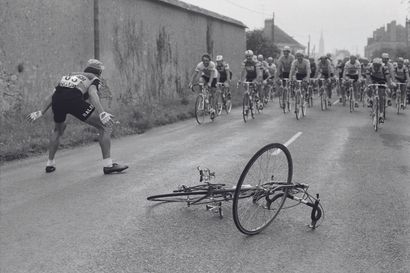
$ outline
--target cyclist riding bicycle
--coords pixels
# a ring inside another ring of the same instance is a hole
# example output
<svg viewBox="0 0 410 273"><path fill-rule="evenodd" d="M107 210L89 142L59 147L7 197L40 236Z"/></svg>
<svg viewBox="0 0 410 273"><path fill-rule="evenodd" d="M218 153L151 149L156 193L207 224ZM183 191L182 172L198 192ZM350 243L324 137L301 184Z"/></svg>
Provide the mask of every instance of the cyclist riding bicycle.
<svg viewBox="0 0 410 273"><path fill-rule="evenodd" d="M251 82L257 84L259 84L262 80L262 76L261 63L257 61L254 57L253 51L251 50L246 50L245 53L245 59L242 63L242 69L239 84L242 82ZM258 90L253 90L256 91Z"/></svg>
<svg viewBox="0 0 410 273"><path fill-rule="evenodd" d="M101 61L94 59L89 59L87 65L83 72L74 72L64 75L60 80L52 93L44 99L44 106L42 110L31 113L27 117L29 121L34 121L44 115L50 107L52 108L54 123L54 129L50 138L48 159L45 170L47 174L56 170L55 156L62 136L66 128L65 122L67 114L71 114L79 120L92 126L98 129L99 133L99 142L103 159L103 170L104 174L109 174L115 172L121 172L129 167L125 165L120 165L112 162L110 150L112 126L114 123L113 116L104 110L97 93L100 87L101 77L104 67Z"/></svg>
<svg viewBox="0 0 410 273"><path fill-rule="evenodd" d="M316 63L314 58L309 58L310 65L311 71L310 78L316 78L317 74L317 67L318 67Z"/></svg>
<svg viewBox="0 0 410 273"><path fill-rule="evenodd" d="M406 88L410 87L410 79L409 72L408 68L404 65L404 59L400 56L397 61L397 66L395 69L395 78L396 82L406 84L406 85L407 86L402 89L400 89L401 99L401 108L404 109L404 104L406 97ZM397 88L401 88L400 86Z"/></svg>
<svg viewBox="0 0 410 273"><path fill-rule="evenodd" d="M356 56L355 55L351 55L350 57L350 61L346 62L344 69L343 78L347 80L353 80L353 91L354 107L356 108L359 106L357 101L359 86L359 78L360 80L362 76L361 73L361 65Z"/></svg>
<svg viewBox="0 0 410 273"><path fill-rule="evenodd" d="M277 70L277 74L276 78L279 79L289 79L290 72L292 64L295 59L295 57L291 54L290 53L290 48L289 46L285 46L283 50L283 55L279 58L278 63Z"/></svg>
<svg viewBox="0 0 410 273"><path fill-rule="evenodd" d="M264 56L261 54L260 53L257 57L258 62L260 62L260 68L262 71L262 83L259 87L259 97L263 98L263 90L265 90L265 86L266 88L268 78L271 76L269 70L267 61L264 60Z"/></svg>
<svg viewBox="0 0 410 273"><path fill-rule="evenodd" d="M327 80L325 81L329 81L326 85L326 90L328 98L331 99L332 93L332 87L330 81L331 78L333 74L333 68L329 59L327 56L320 56L317 71L317 78L321 78ZM328 105L330 106L332 102L328 101ZM319 86L323 83L319 82Z"/></svg>
<svg viewBox="0 0 410 273"><path fill-rule="evenodd" d="M382 56L382 64L388 69L389 73L390 76L392 80L395 78L394 66L393 65L390 61L390 58L388 53L382 53L381 58ZM386 90L386 91L388 99L387 98L387 102L388 106L391 106L391 95L392 95L389 89Z"/></svg>
<svg viewBox="0 0 410 273"><path fill-rule="evenodd" d="M384 84L389 83L390 85L394 85L391 80L390 74L388 69L384 66L381 58L375 58L369 68L366 75L367 79L367 84ZM379 101L380 103L379 107L380 111L380 116L379 121L380 123L384 123L383 114L384 105L384 101L383 99L386 95L381 92L382 96ZM371 98L371 91L369 88L368 93L369 98L370 96L368 108L373 106L373 102ZM385 91L385 87L379 87L379 90L384 91Z"/></svg>
<svg viewBox="0 0 410 273"><path fill-rule="evenodd" d="M302 80L306 82L307 83L309 84L311 71L310 70L310 64L309 60L304 58L304 54L302 50L298 50L295 54L296 58L292 63L290 73L290 79L295 80ZM307 85L302 86L302 97L305 97L305 92L307 88Z"/></svg>
<svg viewBox="0 0 410 273"><path fill-rule="evenodd" d="M208 88L210 92L210 107L211 105L210 114L214 116L216 107L214 98L216 90L216 86L218 75L218 71L217 71L215 63L211 61L210 55L206 53L202 55L201 60L197 65L191 76L191 80L189 83L189 87L192 88L193 83L197 78L200 74L199 83L207 84Z"/></svg>
<svg viewBox="0 0 410 273"><path fill-rule="evenodd" d="M229 64L225 62L222 55L218 55L216 58L216 68L218 72L218 77L217 81L218 83L222 83L227 91L227 94L224 95L229 99L230 99L230 91L229 93L230 82L232 78L232 73L230 70Z"/></svg>
<svg viewBox="0 0 410 273"><path fill-rule="evenodd" d="M270 87L272 91L275 87L274 84L276 81L277 69L275 64L274 61L273 57L268 57L267 62L267 66L269 74L269 76L267 80L267 83Z"/></svg>

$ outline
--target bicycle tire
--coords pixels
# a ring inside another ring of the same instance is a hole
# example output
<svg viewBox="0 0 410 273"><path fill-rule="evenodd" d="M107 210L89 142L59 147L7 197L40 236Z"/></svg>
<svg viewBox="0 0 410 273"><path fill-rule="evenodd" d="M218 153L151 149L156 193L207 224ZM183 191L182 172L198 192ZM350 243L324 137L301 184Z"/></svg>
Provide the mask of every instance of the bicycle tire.
<svg viewBox="0 0 410 273"><path fill-rule="evenodd" d="M323 87L321 89L321 96L320 94L321 102L321 109L323 112L326 108L326 103L324 91L325 93L325 91Z"/></svg>
<svg viewBox="0 0 410 273"><path fill-rule="evenodd" d="M398 116L400 112L401 102L401 92L400 94L396 94L396 102L397 114Z"/></svg>
<svg viewBox="0 0 410 273"><path fill-rule="evenodd" d="M206 102L204 101L204 97L201 95L199 95L196 100L195 105L195 117L198 124L202 124L204 122L206 113Z"/></svg>
<svg viewBox="0 0 410 273"><path fill-rule="evenodd" d="M272 143L263 147L253 155L245 167L238 181L234 195L233 202L233 216L234 222L239 231L245 234L250 235L258 234L264 229L277 217L285 202L289 191L288 185L292 185L293 166L292 159L289 151L284 145L277 143ZM255 188L252 198L241 198L241 194L242 190L250 186ZM266 172L261 172L257 176L257 170L261 171L262 167L261 162L265 158L267 159ZM263 219L261 224L257 223L255 217L261 211ZM243 215L243 212L248 213L252 208L256 210L255 213ZM274 185L284 185L277 191L275 191ZM262 184L261 181L268 181ZM258 185L251 185L256 183Z"/></svg>
<svg viewBox="0 0 410 273"><path fill-rule="evenodd" d="M301 111L300 103L301 105L300 100L300 94L298 91L297 94L295 96L295 111L296 119L299 120L301 116L300 117L301 113L300 113Z"/></svg>
<svg viewBox="0 0 410 273"><path fill-rule="evenodd" d="M349 110L351 114L354 110L353 94L353 90L351 88L349 91Z"/></svg>
<svg viewBox="0 0 410 273"><path fill-rule="evenodd" d="M379 102L377 98L375 98L374 102L372 102L376 105L374 106L375 108L373 116L373 126L376 133L378 131L379 121Z"/></svg>
<svg viewBox="0 0 410 273"><path fill-rule="evenodd" d="M244 94L243 101L243 112L242 110L243 118L244 122L246 123L249 116L249 112L251 111L249 103L249 98L248 94Z"/></svg>
<svg viewBox="0 0 410 273"><path fill-rule="evenodd" d="M305 117L307 115L307 111L308 101L307 103L304 97L302 100L301 107L302 113L302 117Z"/></svg>

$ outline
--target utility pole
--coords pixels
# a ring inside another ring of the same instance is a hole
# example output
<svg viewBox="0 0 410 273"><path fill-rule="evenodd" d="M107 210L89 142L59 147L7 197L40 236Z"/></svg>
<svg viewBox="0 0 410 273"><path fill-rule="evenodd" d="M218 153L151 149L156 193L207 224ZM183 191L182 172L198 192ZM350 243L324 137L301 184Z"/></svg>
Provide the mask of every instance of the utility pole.
<svg viewBox="0 0 410 273"><path fill-rule="evenodd" d="M98 1L100 0L95 0L93 1L93 5L94 29L94 57L95 59L99 59L100 57L100 49L99 30L99 5Z"/></svg>
<svg viewBox="0 0 410 273"><path fill-rule="evenodd" d="M310 35L309 33L308 40L308 51L307 49L308 55L308 59L310 56Z"/></svg>

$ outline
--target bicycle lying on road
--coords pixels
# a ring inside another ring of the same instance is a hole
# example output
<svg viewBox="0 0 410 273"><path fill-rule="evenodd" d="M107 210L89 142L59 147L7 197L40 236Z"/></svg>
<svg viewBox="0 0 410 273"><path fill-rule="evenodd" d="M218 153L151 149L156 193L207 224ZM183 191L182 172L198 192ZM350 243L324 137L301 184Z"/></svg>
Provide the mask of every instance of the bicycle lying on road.
<svg viewBox="0 0 410 273"><path fill-rule="evenodd" d="M289 151L284 145L277 143L271 143L261 148L250 160L245 167L236 185L230 187L225 184L211 183L211 179L215 178L215 174L208 169L202 169L198 167L201 184L193 186L181 185L171 193L149 196L146 200L166 202L181 202L186 203L188 207L195 205L205 205L207 210L218 214L221 219L223 216L222 203L232 201L233 203L232 209L234 222L239 231L248 235L254 235L259 233L269 225L278 215L281 210L291 208L303 203L312 208L310 216L311 220L310 228L314 229L320 225L319 220L324 218L324 211L318 195L314 196L308 193L309 185L301 183L292 183L293 169L293 162ZM287 200L290 205L284 205Z"/></svg>

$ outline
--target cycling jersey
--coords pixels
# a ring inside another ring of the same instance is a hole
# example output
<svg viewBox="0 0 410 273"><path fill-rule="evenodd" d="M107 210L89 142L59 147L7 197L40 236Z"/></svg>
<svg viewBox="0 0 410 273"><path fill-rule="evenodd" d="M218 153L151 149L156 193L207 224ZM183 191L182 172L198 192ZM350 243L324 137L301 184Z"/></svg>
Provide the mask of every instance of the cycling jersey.
<svg viewBox="0 0 410 273"><path fill-rule="evenodd" d="M217 78L218 72L216 68L216 66L214 62L210 61L208 66L205 66L202 61L196 66L196 67L195 71L200 72L202 72L202 75L200 76L204 76L208 78L209 79L211 75L211 72L214 71L214 77L212 78Z"/></svg>
<svg viewBox="0 0 410 273"><path fill-rule="evenodd" d="M389 71L386 66L381 66L376 70L374 66L375 65L371 65L368 70L367 73L367 74L371 79L373 83L384 84L388 83L387 82L387 76L391 75L390 74Z"/></svg>
<svg viewBox="0 0 410 273"><path fill-rule="evenodd" d="M219 74L219 82L225 82L228 78L227 71L229 71L229 64L224 62L220 63L222 64L218 64L217 63L216 68Z"/></svg>
<svg viewBox="0 0 410 273"><path fill-rule="evenodd" d="M261 68L261 63L257 61L245 59L242 64L242 69L245 69L246 73L246 81L249 82L250 82L257 78L258 72Z"/></svg>
<svg viewBox="0 0 410 273"><path fill-rule="evenodd" d="M310 70L310 64L309 60L305 59L302 60L302 62L300 62L297 59L292 62L290 73L290 78L294 78L292 77L295 76L297 80L301 80L309 76L310 76L311 71Z"/></svg>
<svg viewBox="0 0 410 273"><path fill-rule="evenodd" d="M311 72L310 77L313 78L316 76L317 68L317 66L315 62L310 62L310 64Z"/></svg>
<svg viewBox="0 0 410 273"><path fill-rule="evenodd" d="M267 70L268 69L270 76L270 78L272 78L276 75L277 71L276 65L273 63L269 64L268 62Z"/></svg>
<svg viewBox="0 0 410 273"><path fill-rule="evenodd" d="M402 68L396 67L395 70L395 79L401 83L405 83L408 79L409 81L409 73L408 69L404 66Z"/></svg>
<svg viewBox="0 0 410 273"><path fill-rule="evenodd" d="M359 76L361 73L361 66L360 62L356 60L352 65L351 61L346 62L345 66L344 67L344 76L348 75L349 76L354 76L352 75Z"/></svg>
<svg viewBox="0 0 410 273"><path fill-rule="evenodd" d="M383 63L383 66L385 66L389 73L392 78L393 80L394 78L394 74L395 76L394 71L395 73L394 68L394 67L392 63L390 62L386 62L388 63Z"/></svg>
<svg viewBox="0 0 410 273"><path fill-rule="evenodd" d="M96 76L94 74L83 72L74 72L63 76L59 82L58 81L57 87L62 87L70 89L75 89L79 90L82 94L85 94L88 90L88 89L91 85L95 85L98 90L98 87L100 83L100 79Z"/></svg>
<svg viewBox="0 0 410 273"><path fill-rule="evenodd" d="M328 78L330 77L333 72L332 66L329 60L327 58L324 63L321 60L318 64L318 77L322 76L327 79Z"/></svg>
<svg viewBox="0 0 410 273"><path fill-rule="evenodd" d="M279 77L282 78L288 78L289 76L292 64L295 59L295 58L293 55L289 54L287 58L283 55L279 58L278 62L277 71Z"/></svg>

